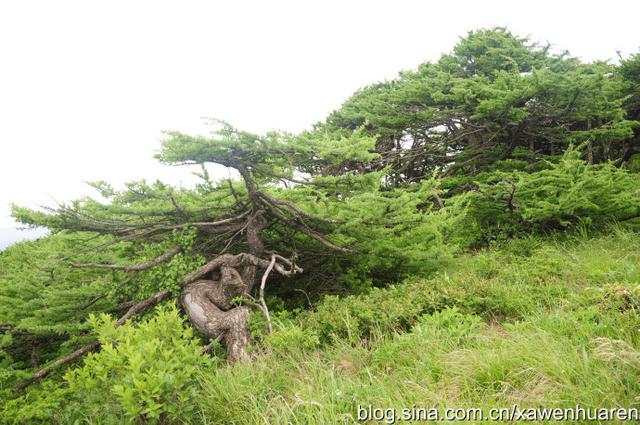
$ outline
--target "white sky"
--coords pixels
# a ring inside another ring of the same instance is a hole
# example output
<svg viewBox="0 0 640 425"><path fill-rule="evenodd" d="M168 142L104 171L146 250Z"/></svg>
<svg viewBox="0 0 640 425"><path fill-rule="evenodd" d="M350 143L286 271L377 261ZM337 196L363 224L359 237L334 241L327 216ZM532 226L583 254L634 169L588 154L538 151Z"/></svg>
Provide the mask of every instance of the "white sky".
<svg viewBox="0 0 640 425"><path fill-rule="evenodd" d="M530 35L534 41L549 42L587 60L617 58L616 49L628 55L640 48L640 2L634 1L384 1L171 1L0 1L0 227L13 227L8 205L12 202L28 206L67 200L92 192L81 182L102 179L120 185L125 181L147 178L188 185L191 181L189 170L159 165L152 159L163 129L205 134L200 117L217 117L249 131L262 132L272 129L299 131L322 119L361 86L396 76L399 70L413 68L425 60L435 60L450 49L467 30L506 24L517 35Z"/></svg>

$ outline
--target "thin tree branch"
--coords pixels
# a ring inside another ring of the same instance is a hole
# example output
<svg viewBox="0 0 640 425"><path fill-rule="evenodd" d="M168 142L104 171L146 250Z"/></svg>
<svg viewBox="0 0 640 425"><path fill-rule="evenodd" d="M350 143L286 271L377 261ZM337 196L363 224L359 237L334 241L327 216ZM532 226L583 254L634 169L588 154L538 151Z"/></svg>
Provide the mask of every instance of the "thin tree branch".
<svg viewBox="0 0 640 425"><path fill-rule="evenodd" d="M171 294L170 290L166 289L158 292L152 296L131 306L127 312L119 319L115 322L115 327L119 327L136 314L140 311L146 308L154 305L164 300Z"/></svg>
<svg viewBox="0 0 640 425"><path fill-rule="evenodd" d="M270 263L266 270L261 279L261 283L259 291L259 298L258 302L261 307L262 312L267 322L268 333L272 333L273 331L269 311L265 301L264 294L267 279L269 275L274 267L276 263L276 255L272 254Z"/></svg>
<svg viewBox="0 0 640 425"><path fill-rule="evenodd" d="M43 378L55 369L97 349L100 345L100 341L95 341L75 351L64 357L58 359L48 366L36 372L29 378L14 387L15 392L21 390L38 380Z"/></svg>
<svg viewBox="0 0 640 425"><path fill-rule="evenodd" d="M265 192L258 191L259 195L267 202L276 206L285 206L289 208L295 215L299 215L305 217L315 220L321 221L333 224L342 224L346 222L343 220L337 220L325 218L305 211L292 202L287 200L280 200L272 197L264 193Z"/></svg>
<svg viewBox="0 0 640 425"><path fill-rule="evenodd" d="M211 350L214 346L214 345L222 340L224 336L224 333L221 333L219 336L214 339L208 344L207 345L202 347L200 351L201 354L204 354Z"/></svg>
<svg viewBox="0 0 640 425"><path fill-rule="evenodd" d="M160 223L145 224L146 229L141 231L128 234L120 235L114 234L115 239L94 247L88 247L54 261L51 265L66 261L73 257L89 251L97 251L120 242L132 239L143 238L155 235L155 234L183 228L191 226L201 229L206 229L221 226L243 218L250 212L246 211L236 216L212 222L201 222L185 223L155 227ZM91 228L85 230L97 232L101 235L102 233L95 229ZM136 227L136 230L141 229Z"/></svg>
<svg viewBox="0 0 640 425"><path fill-rule="evenodd" d="M125 265L103 264L72 264L71 267L76 268L93 268L117 270L134 271L142 271L156 266L161 263L169 260L182 251L182 245L177 245L160 256L146 263L135 265Z"/></svg>
<svg viewBox="0 0 640 425"><path fill-rule="evenodd" d="M83 305L73 309L72 311L74 312L78 312L83 310L91 306L101 299L105 298L108 294L107 293L103 293L97 295L93 297L87 302Z"/></svg>
<svg viewBox="0 0 640 425"><path fill-rule="evenodd" d="M101 344L98 340L91 343L73 352L68 355L58 359L48 366L34 373L31 377L17 385L14 390L18 391L25 388L34 382L43 378L55 369L66 364L71 362L80 357L99 348ZM165 289L142 301L135 304L121 317L117 320L114 326L116 328L122 325L141 310L154 305L167 298L171 292Z"/></svg>
<svg viewBox="0 0 640 425"><path fill-rule="evenodd" d="M316 240L327 247L333 250L342 252L347 253L359 253L359 251L349 248L339 246L334 244L315 231L307 227L301 225L292 220L291 220L286 217L276 209L273 205L267 204L267 206L271 213L278 219L289 226L299 231Z"/></svg>

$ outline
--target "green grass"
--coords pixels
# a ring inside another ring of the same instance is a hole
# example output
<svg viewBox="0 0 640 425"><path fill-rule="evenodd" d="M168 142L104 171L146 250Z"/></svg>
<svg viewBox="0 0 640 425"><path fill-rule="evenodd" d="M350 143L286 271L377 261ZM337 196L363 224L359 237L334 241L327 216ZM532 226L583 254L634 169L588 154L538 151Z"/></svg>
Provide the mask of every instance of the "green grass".
<svg viewBox="0 0 640 425"><path fill-rule="evenodd" d="M592 238L577 238L549 241L534 239L520 240L460 258L451 268L430 279L409 280L403 284L356 297L326 300L314 312L278 321L277 331L263 342L254 363L201 371L198 377L203 391L199 420L205 423L245 424L316 424L355 423L358 405L385 407L509 407L515 403L521 406L568 407L639 407L640 347L637 288L640 280L640 236L615 229L611 234Z"/></svg>
<svg viewBox="0 0 640 425"><path fill-rule="evenodd" d="M591 237L586 235L515 240L462 256L430 278L414 278L397 285L356 296L327 298L308 312L274 314L274 334L259 334L253 361L228 367L223 359L198 368L193 376L196 392L194 413L182 417L185 423L226 424L357 424L358 405L383 408L444 407L508 408L515 404L524 407L640 407L640 250L640 235L614 228L607 234ZM30 393L23 412L32 414L37 405L37 419L49 423L128 423L120 408L103 411L100 405L87 406L87 399L76 393L65 408L66 389L50 389L53 381ZM48 392L65 392L47 399Z"/></svg>

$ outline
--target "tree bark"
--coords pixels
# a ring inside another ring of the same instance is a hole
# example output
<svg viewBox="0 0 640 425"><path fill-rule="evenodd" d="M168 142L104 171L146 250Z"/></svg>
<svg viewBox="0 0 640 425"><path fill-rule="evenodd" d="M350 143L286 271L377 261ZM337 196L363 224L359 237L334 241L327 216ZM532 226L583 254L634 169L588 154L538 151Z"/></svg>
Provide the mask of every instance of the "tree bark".
<svg viewBox="0 0 640 425"><path fill-rule="evenodd" d="M193 327L211 339L218 339L226 347L229 362L234 362L248 358L247 349L249 342L249 308L242 306L234 307L232 301L236 298L242 296L249 296L253 282L246 279L244 271L249 267L253 267L253 273L249 275L248 279L252 279L257 268L272 269L284 276L289 276L303 271L290 260L273 253L271 261L257 257L251 254L244 253L236 255L226 254L213 259L186 277L184 286L181 293L180 302L188 316ZM219 274L219 279L202 279L206 274ZM280 260L279 264L273 260Z"/></svg>
<svg viewBox="0 0 640 425"><path fill-rule="evenodd" d="M247 286L242 279L239 272L235 268L225 266L221 268L221 277L219 281L209 280L199 280L186 286L182 291L180 300L193 326L202 333L212 339L220 339L226 349L229 362L233 363L247 358L247 348L249 344L249 308L242 306L233 308L231 301L238 296L246 295Z"/></svg>

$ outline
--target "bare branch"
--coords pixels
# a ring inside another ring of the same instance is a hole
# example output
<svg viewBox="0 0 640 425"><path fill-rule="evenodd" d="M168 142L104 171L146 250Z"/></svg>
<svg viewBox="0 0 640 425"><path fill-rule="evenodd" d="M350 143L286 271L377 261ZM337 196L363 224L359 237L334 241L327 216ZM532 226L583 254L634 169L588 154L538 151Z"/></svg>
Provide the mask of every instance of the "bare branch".
<svg viewBox="0 0 640 425"><path fill-rule="evenodd" d="M126 302L119 303L119 304L115 306L114 310L118 311L122 311L123 310L128 309L132 306L136 304L134 301L124 301Z"/></svg>
<svg viewBox="0 0 640 425"><path fill-rule="evenodd" d="M264 294L266 283L268 277L274 267L276 263L276 255L272 254L270 263L266 270L261 279L261 283L259 291L259 297L258 301L262 312L267 322L267 326L269 333L273 332L269 311L265 301Z"/></svg>
<svg viewBox="0 0 640 425"><path fill-rule="evenodd" d="M333 224L341 224L346 222L342 220L337 220L325 218L305 211L300 208L294 203L290 201L286 200L280 200L272 197L268 195L263 192L259 191L259 195L266 201L276 206L286 206L292 211L294 215L306 217L314 220L321 221Z"/></svg>
<svg viewBox="0 0 640 425"><path fill-rule="evenodd" d="M258 173L266 176L279 179L282 181L287 181L298 184L302 185L320 187L329 187L328 184L311 181L295 179L293 177L277 174L263 170L255 166L254 165L254 170Z"/></svg>
<svg viewBox="0 0 640 425"><path fill-rule="evenodd" d="M71 267L76 268L94 268L115 270L136 271L142 271L156 266L172 258L182 250L182 245L176 245L176 246L153 260L146 263L135 265L125 265L103 264L72 264Z"/></svg>
<svg viewBox="0 0 640 425"><path fill-rule="evenodd" d="M441 197L437 193L433 195L437 203L439 208L441 209L445 207L444 203Z"/></svg>
<svg viewBox="0 0 640 425"><path fill-rule="evenodd" d="M113 235L115 239L94 247L88 247L54 261L51 265L57 264L68 260L73 257L89 251L99 251L109 246L128 240L149 237L154 235L160 233L192 226L210 232L215 231L217 234L219 230L230 231L236 230L236 228L222 227L224 225L243 218L250 212L246 211L236 216L211 222L202 222L184 223L172 225L167 225L156 227L159 223L148 223L141 227L135 228L135 230L144 229L137 232L127 233L121 235L117 232ZM100 235L105 232L93 228L84 230L96 232ZM216 227L221 227L221 229L216 229Z"/></svg>
<svg viewBox="0 0 640 425"><path fill-rule="evenodd" d="M316 240L327 247L333 250L342 252L347 253L358 253L359 251L350 248L344 247L339 246L334 244L328 240L320 234L306 226L304 226L286 217L272 205L268 204L267 206L272 214L281 221L291 227L299 231Z"/></svg>
<svg viewBox="0 0 640 425"><path fill-rule="evenodd" d="M105 298L108 294L107 293L104 293L93 296L89 301L82 305L71 310L73 312L78 312L88 308L94 304L101 299Z"/></svg>
<svg viewBox="0 0 640 425"><path fill-rule="evenodd" d="M232 222L243 218L251 212L248 210L236 216L227 218L212 222L205 222L185 223L184 225L188 226L201 227L213 227L218 226Z"/></svg>
<svg viewBox="0 0 640 425"><path fill-rule="evenodd" d="M165 289L156 293L152 296L130 307L128 311L119 319L115 322L115 327L119 327L136 314L140 311L146 308L154 305L162 301L168 297L172 293L167 289Z"/></svg>
<svg viewBox="0 0 640 425"><path fill-rule="evenodd" d="M14 387L14 390L18 391L25 388L37 380L44 378L47 375L53 370L78 358L88 353L97 349L100 345L100 341L95 341L75 351L64 357L60 358L48 366L36 372L31 377Z"/></svg>

